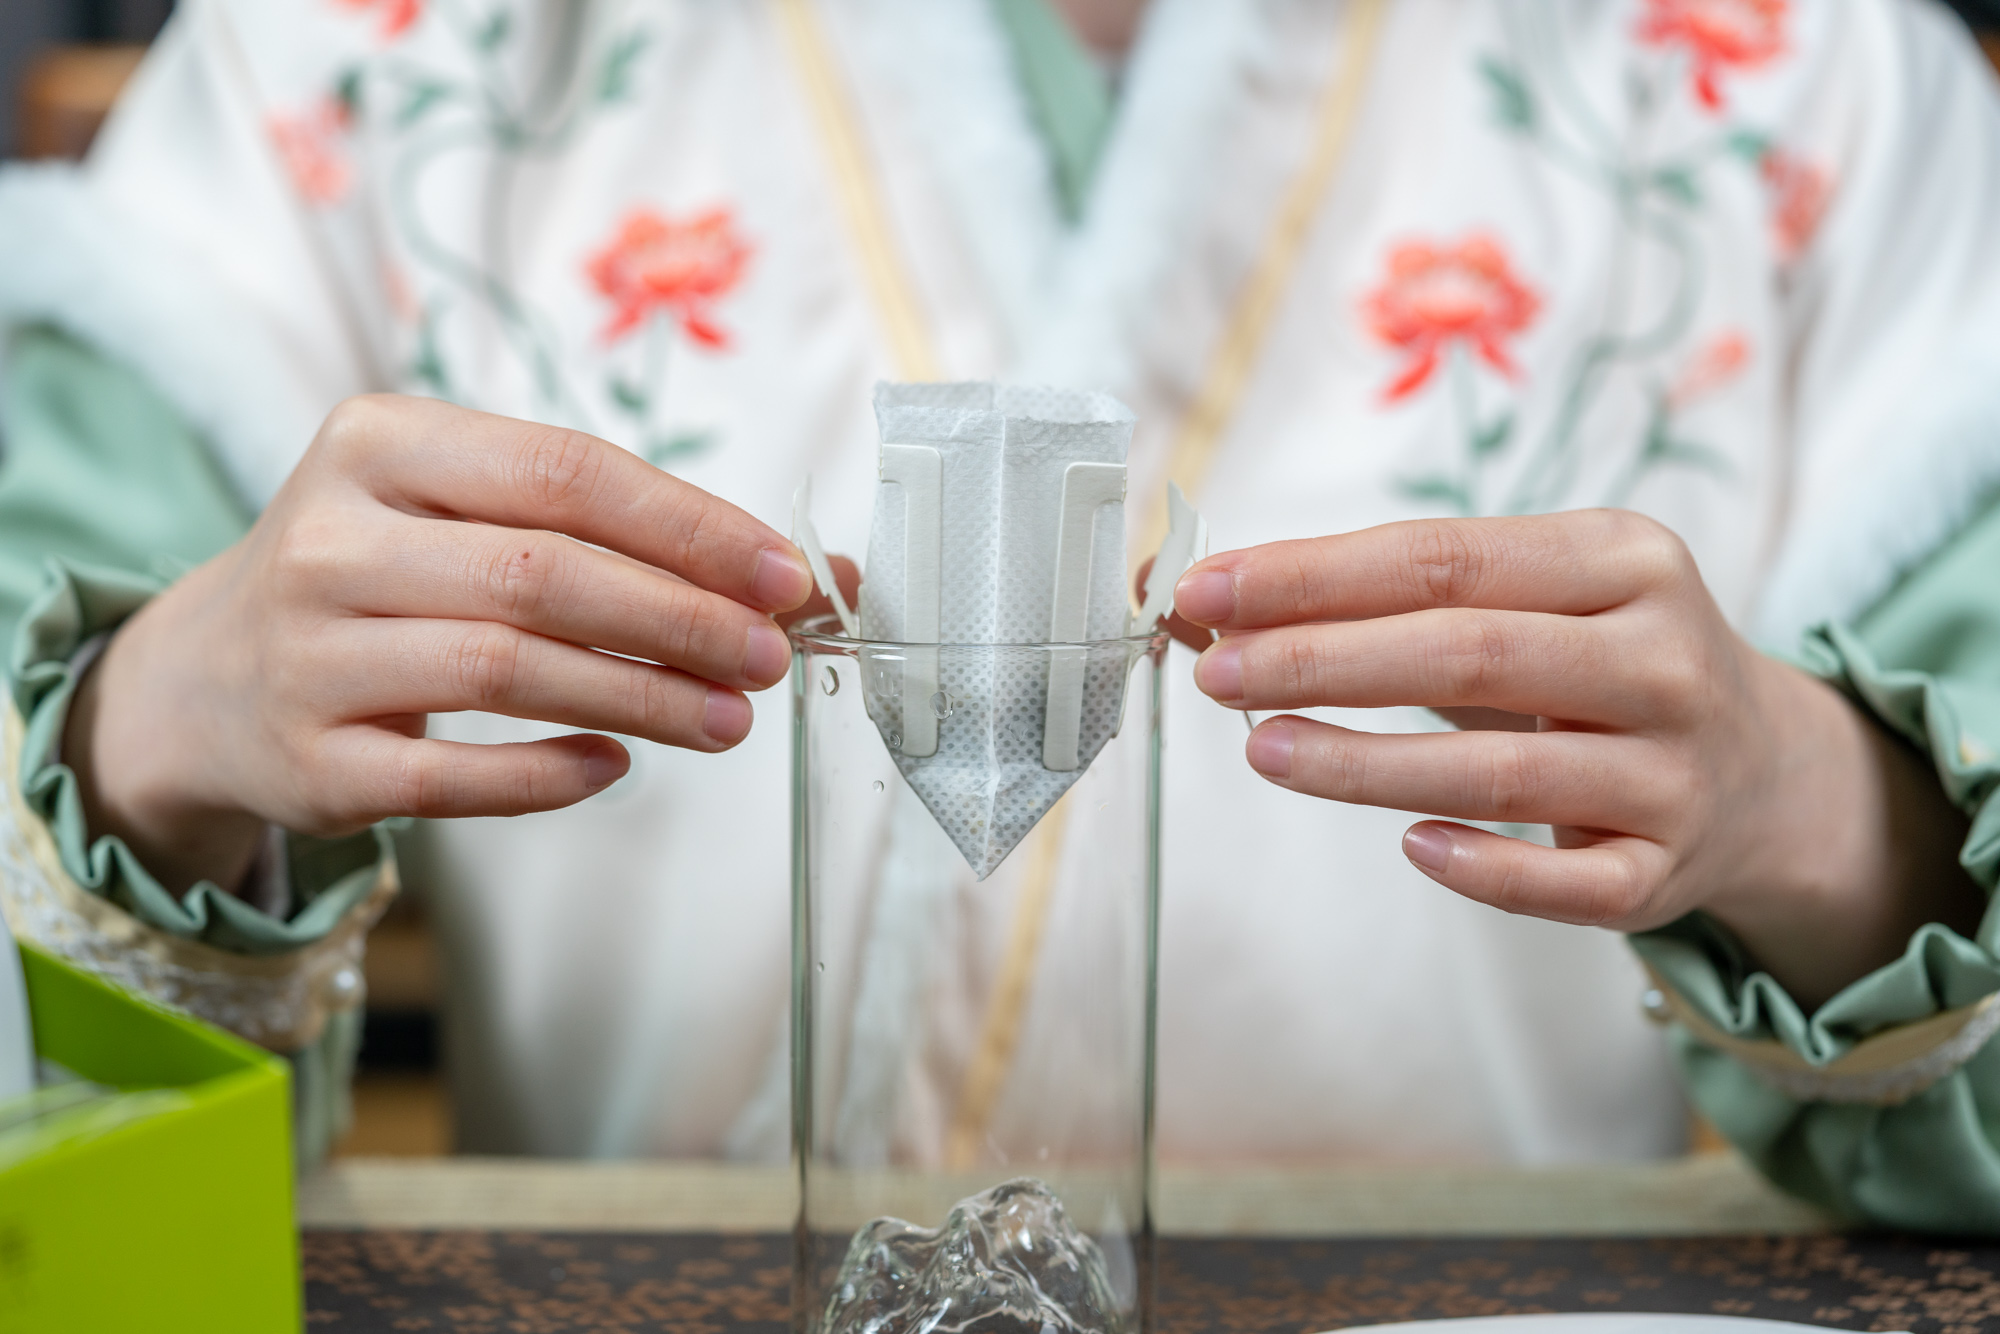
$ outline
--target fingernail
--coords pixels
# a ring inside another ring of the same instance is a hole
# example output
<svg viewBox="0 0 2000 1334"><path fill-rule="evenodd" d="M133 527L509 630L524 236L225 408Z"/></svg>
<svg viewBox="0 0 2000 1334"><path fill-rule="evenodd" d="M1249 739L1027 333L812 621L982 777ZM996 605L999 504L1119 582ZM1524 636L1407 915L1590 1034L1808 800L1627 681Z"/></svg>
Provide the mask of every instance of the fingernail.
<svg viewBox="0 0 2000 1334"><path fill-rule="evenodd" d="M1195 667L1196 686L1218 702L1232 703L1243 698L1242 648L1236 641L1222 640L1202 653Z"/></svg>
<svg viewBox="0 0 2000 1334"><path fill-rule="evenodd" d="M1421 869L1435 875L1442 875L1446 871L1455 842L1445 830L1435 825L1418 824L1406 832L1403 841L1403 849L1407 858Z"/></svg>
<svg viewBox="0 0 2000 1334"><path fill-rule="evenodd" d="M783 678L790 666L791 653L785 635L774 626L767 624L756 624L749 627L743 672L746 678L760 685L771 685Z"/></svg>
<svg viewBox="0 0 2000 1334"><path fill-rule="evenodd" d="M1261 725L1251 734L1246 747L1246 756L1251 767L1261 775L1274 779L1287 779L1291 773L1295 740L1293 729L1281 723L1272 722Z"/></svg>
<svg viewBox="0 0 2000 1334"><path fill-rule="evenodd" d="M805 564L788 552L772 548L760 551L750 584L751 595L760 605L773 610L788 610L803 603L811 593L811 576Z"/></svg>
<svg viewBox="0 0 2000 1334"><path fill-rule="evenodd" d="M1175 607L1185 619L1200 624L1214 624L1226 620L1233 614L1236 604L1235 576L1219 570L1186 574L1177 584L1175 594Z"/></svg>
<svg viewBox="0 0 2000 1334"><path fill-rule="evenodd" d="M589 750L585 756L584 775L586 786L593 792L609 786L623 776L629 768L629 758L622 748L614 745L599 745Z"/></svg>
<svg viewBox="0 0 2000 1334"><path fill-rule="evenodd" d="M753 714L749 701L737 692L711 686L708 692L705 708L703 731L712 740L727 747L740 741L750 730Z"/></svg>

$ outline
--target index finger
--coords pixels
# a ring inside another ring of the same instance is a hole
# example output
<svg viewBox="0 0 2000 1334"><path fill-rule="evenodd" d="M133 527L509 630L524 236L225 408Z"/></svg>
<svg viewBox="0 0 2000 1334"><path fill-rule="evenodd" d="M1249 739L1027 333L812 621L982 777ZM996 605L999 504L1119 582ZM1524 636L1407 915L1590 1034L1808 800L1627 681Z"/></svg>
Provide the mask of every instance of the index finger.
<svg viewBox="0 0 2000 1334"><path fill-rule="evenodd" d="M1364 619L1440 607L1468 607L1586 615L1628 602L1645 589L1671 582L1687 568L1686 549L1668 529L1627 510L1594 510L1525 517L1405 521L1327 537L1277 542L1209 557L1195 565L1176 585L1176 609L1190 621L1228 632L1303 622Z"/></svg>
<svg viewBox="0 0 2000 1334"><path fill-rule="evenodd" d="M803 603L812 586L805 560L784 537L736 507L656 468L617 446L579 431L478 412L433 400L379 395L348 400L331 414L321 435L334 450L352 450L359 472L383 500L422 512L523 528L552 530L619 552L746 605L768 611L784 611Z"/></svg>

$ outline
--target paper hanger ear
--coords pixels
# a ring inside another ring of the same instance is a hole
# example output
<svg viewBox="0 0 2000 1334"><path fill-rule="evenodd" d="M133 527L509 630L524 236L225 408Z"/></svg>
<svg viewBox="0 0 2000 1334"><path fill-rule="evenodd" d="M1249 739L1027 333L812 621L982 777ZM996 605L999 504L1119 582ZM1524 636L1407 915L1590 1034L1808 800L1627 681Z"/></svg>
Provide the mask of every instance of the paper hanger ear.
<svg viewBox="0 0 2000 1334"><path fill-rule="evenodd" d="M1177 484L1168 482L1169 530L1154 558L1147 580L1142 607L1131 619L1128 633L1134 636L1155 634L1172 610L1173 595L1179 579L1193 563L1207 556L1209 540L1205 519L1189 504ZM1120 713L1113 737L1122 731L1125 708L1131 693L1129 688L1120 696Z"/></svg>
<svg viewBox="0 0 2000 1334"><path fill-rule="evenodd" d="M880 480L901 486L905 496L903 642L910 646L938 644L940 638L942 542L942 456L935 447L883 444L880 451ZM938 747L938 719L932 700L939 688L937 649L905 648L901 691L902 753L917 758L932 756Z"/></svg>
<svg viewBox="0 0 2000 1334"><path fill-rule="evenodd" d="M838 585L810 517L812 480L809 475L795 491L793 541L805 555L811 572L821 593L829 598L847 638L859 638L859 625L855 615L848 605Z"/></svg>
<svg viewBox="0 0 2000 1334"><path fill-rule="evenodd" d="M1127 469L1121 464L1076 462L1065 469L1057 541L1050 643L1076 645L1088 639L1088 619L1096 513L1102 505L1124 501ZM1044 730L1043 767L1055 772L1071 772L1079 768L1079 741L1087 649L1052 649Z"/></svg>
<svg viewBox="0 0 2000 1334"><path fill-rule="evenodd" d="M1207 554L1208 536L1205 520L1189 503L1177 484L1168 482L1169 530L1156 556L1147 580L1143 606L1132 619L1130 634L1141 635L1154 633L1172 611L1174 590L1181 576Z"/></svg>

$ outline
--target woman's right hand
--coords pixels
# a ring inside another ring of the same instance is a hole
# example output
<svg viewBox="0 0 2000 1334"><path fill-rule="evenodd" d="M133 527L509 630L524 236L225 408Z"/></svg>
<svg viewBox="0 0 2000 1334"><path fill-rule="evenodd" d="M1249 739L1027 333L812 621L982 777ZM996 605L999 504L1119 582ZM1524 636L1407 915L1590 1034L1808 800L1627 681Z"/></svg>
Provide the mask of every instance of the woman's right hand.
<svg viewBox="0 0 2000 1334"><path fill-rule="evenodd" d="M475 709L712 752L728 749L749 733L753 711L743 692L773 686L789 670L790 648L769 614L800 606L812 586L804 561L787 541L743 512L601 440L573 431L493 416L426 399L371 395L336 407L286 484L243 540L178 580L120 628L86 678L70 715L64 755L79 774L92 835L118 834L174 893L204 878L239 884L266 821L319 837L349 833L389 816L499 816L562 808L601 790L626 773L630 757L616 740L588 733L526 743L471 745L424 739L428 713Z"/></svg>

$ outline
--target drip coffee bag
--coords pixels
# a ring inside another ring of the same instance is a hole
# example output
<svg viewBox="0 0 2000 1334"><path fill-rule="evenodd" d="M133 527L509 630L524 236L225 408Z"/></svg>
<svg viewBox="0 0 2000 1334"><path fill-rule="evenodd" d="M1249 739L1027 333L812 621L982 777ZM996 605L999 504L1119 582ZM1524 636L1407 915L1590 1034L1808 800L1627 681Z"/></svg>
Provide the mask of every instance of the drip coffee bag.
<svg viewBox="0 0 2000 1334"><path fill-rule="evenodd" d="M868 711L909 784L981 879L990 874L1084 771L1118 728L1131 652L1122 642L1130 615L1125 550L1125 461L1135 419L1110 395L984 384L879 385L876 395L881 467L859 608L861 638L898 646L872 650L862 669Z"/></svg>

